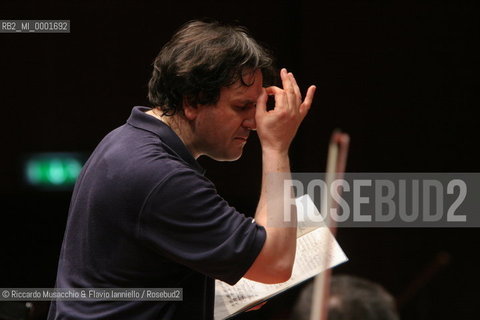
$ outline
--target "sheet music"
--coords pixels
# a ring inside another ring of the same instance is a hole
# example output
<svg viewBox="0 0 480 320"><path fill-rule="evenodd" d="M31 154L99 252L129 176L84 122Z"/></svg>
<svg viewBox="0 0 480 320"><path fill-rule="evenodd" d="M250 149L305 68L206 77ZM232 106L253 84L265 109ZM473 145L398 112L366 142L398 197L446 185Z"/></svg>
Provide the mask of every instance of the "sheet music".
<svg viewBox="0 0 480 320"><path fill-rule="evenodd" d="M297 238L298 238L320 227L326 226L323 222L323 218L314 203L308 195L304 195L296 198L297 216ZM312 224L312 220L318 221ZM315 216L315 219L311 218ZM324 201L322 198L322 202Z"/></svg>
<svg viewBox="0 0 480 320"><path fill-rule="evenodd" d="M345 254L327 227L321 226L314 228L309 228L303 227L302 231L296 234L301 234L297 241L296 255L291 278L286 282L278 284L265 284L253 281L243 278L233 286L216 279L215 316L216 320L224 319L237 313L238 311L252 307L257 303L269 298L314 276L325 270L348 260ZM297 215L305 214L304 209L316 210L315 206L308 194L296 199L297 205ZM309 202L307 206L304 205Z"/></svg>

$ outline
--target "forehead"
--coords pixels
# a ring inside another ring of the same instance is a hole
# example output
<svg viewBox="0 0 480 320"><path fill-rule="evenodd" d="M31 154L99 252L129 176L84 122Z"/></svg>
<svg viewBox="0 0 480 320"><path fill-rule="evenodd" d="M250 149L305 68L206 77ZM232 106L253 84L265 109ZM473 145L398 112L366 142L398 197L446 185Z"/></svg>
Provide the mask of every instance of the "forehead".
<svg viewBox="0 0 480 320"><path fill-rule="evenodd" d="M243 82L249 84L248 86L245 85L239 80L232 85L227 87L222 88L220 92L220 100L227 100L236 102L241 104L256 103L257 98L261 94L263 86L263 80L262 73L258 70L253 73L249 73L244 75Z"/></svg>

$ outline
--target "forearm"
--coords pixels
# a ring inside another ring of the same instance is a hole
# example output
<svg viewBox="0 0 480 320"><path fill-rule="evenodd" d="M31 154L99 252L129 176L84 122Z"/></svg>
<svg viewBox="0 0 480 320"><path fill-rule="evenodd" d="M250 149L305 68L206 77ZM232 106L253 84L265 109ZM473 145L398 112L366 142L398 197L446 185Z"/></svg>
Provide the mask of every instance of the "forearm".
<svg viewBox="0 0 480 320"><path fill-rule="evenodd" d="M284 180L291 178L289 160L287 152L263 151L262 155L263 161L262 184L262 188L258 205L255 217L257 223L265 227L267 236L264 246L257 262L258 273L262 277L249 277L255 280L270 283L280 282L289 280L294 261L296 248L296 215L295 208L290 206L290 202L284 202L284 196L291 197L291 190L284 191ZM289 217L290 222L285 222L283 217Z"/></svg>
<svg viewBox="0 0 480 320"><path fill-rule="evenodd" d="M291 179L288 151L292 140L300 124L310 108L315 90L314 85L309 88L304 101L302 102L300 90L293 75L283 68L280 73L282 79L283 89L274 86L266 88L257 100L255 121L262 148L262 161L263 165L261 194L255 217L258 224L265 227L267 236L263 247L255 261L245 275L248 279L268 283L274 283L288 280L291 274L295 257L296 245L296 208L292 200L293 192L286 181ZM273 110L266 110L267 95L275 95L275 106Z"/></svg>
<svg viewBox="0 0 480 320"><path fill-rule="evenodd" d="M283 180L291 178L290 167L288 152L266 151L262 151L262 183L260 197L255 215L255 219L258 224L267 228L275 226L273 222L278 222L283 216L283 203L284 193ZM282 212L274 211L270 212L269 207L274 208L278 210L282 209ZM272 216L267 215L272 214Z"/></svg>

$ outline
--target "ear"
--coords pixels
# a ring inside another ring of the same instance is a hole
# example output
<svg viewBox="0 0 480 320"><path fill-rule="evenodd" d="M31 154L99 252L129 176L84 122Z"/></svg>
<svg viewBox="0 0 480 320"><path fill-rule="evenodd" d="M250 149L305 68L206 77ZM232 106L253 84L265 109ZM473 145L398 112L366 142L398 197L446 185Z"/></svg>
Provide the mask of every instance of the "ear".
<svg viewBox="0 0 480 320"><path fill-rule="evenodd" d="M189 120L193 120L197 117L198 113L198 108L190 103L187 98L184 97L183 100L183 111L186 119Z"/></svg>

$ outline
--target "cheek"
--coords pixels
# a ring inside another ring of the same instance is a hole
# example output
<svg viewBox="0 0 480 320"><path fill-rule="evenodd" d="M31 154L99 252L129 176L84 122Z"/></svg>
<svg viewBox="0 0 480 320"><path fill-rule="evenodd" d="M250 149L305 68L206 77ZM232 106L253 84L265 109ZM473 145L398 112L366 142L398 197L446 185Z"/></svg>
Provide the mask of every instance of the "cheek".
<svg viewBox="0 0 480 320"><path fill-rule="evenodd" d="M238 133L241 127L242 122L243 118L236 114L227 111L221 112L213 112L206 114L202 117L202 123L206 132L211 143L220 144L224 146L228 145Z"/></svg>
<svg viewBox="0 0 480 320"><path fill-rule="evenodd" d="M238 127L231 116L221 116L223 117L218 117L214 119L210 119L210 122L207 123L212 136L216 137L218 139L224 140L235 135L238 130Z"/></svg>
<svg viewBox="0 0 480 320"><path fill-rule="evenodd" d="M228 135L228 133L224 131L222 127L214 126L215 125L210 125L207 129L207 139L211 141L209 142L213 144L221 145L225 144L225 141Z"/></svg>

